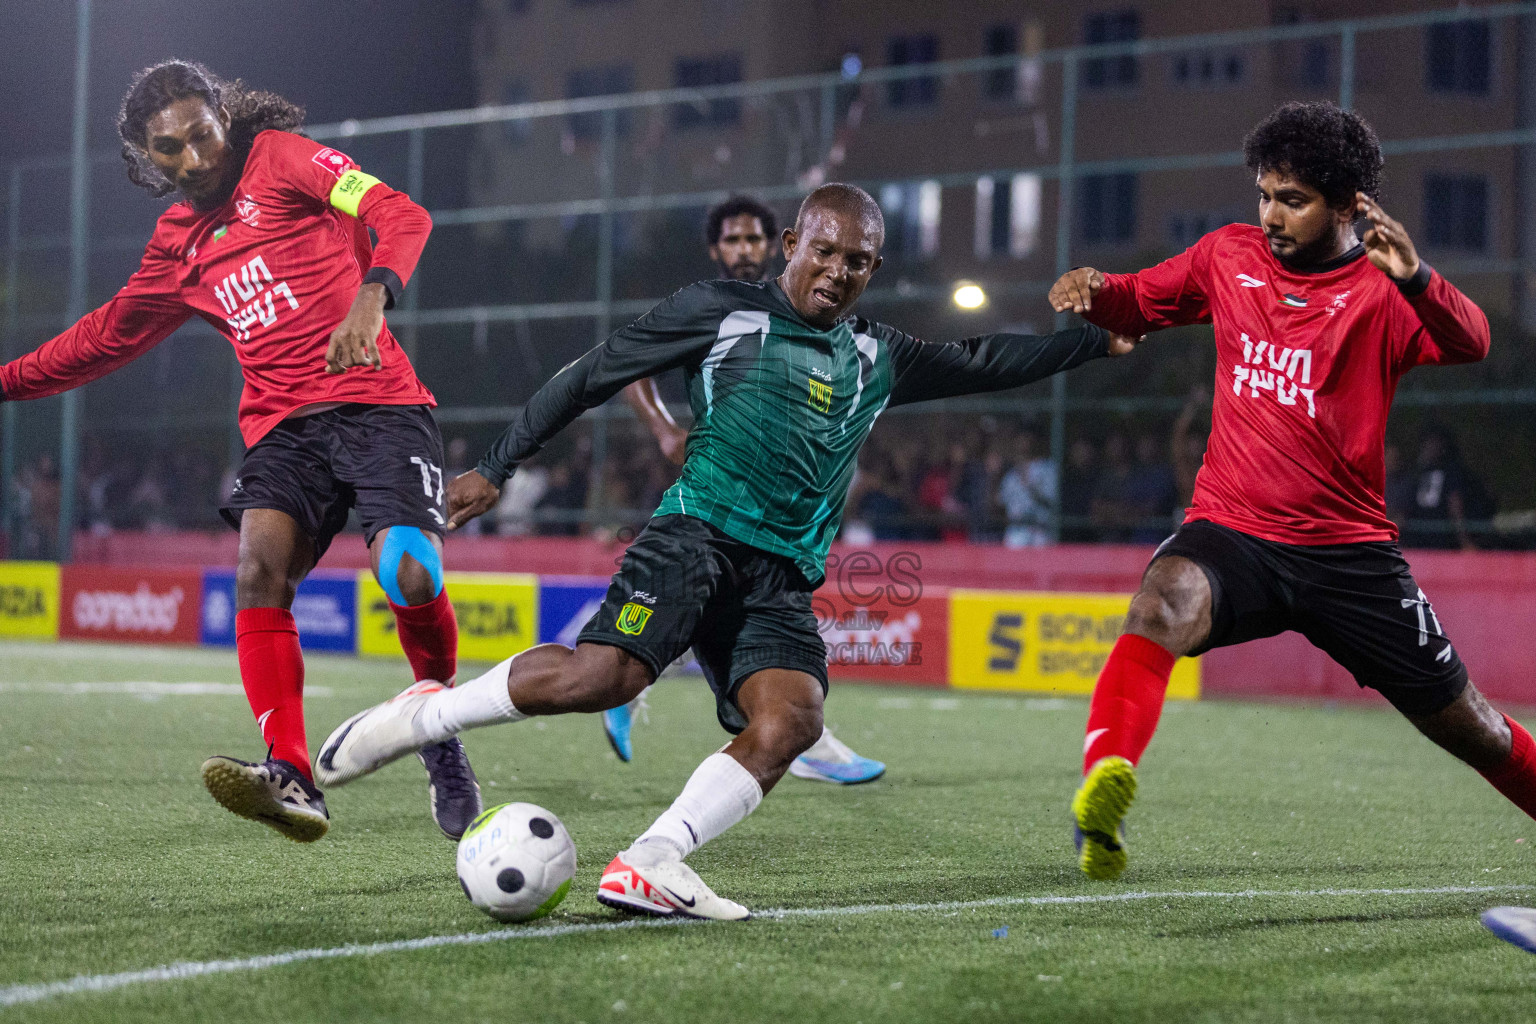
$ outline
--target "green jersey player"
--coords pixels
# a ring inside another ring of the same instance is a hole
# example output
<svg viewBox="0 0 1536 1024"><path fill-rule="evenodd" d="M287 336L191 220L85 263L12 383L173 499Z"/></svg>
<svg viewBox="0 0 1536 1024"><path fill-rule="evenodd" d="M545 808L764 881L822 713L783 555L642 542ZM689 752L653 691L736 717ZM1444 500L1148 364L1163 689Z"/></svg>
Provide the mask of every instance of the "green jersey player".
<svg viewBox="0 0 1536 1024"><path fill-rule="evenodd" d="M774 210L752 197L738 194L711 208L705 218L705 236L711 260L718 266L720 278L757 283L768 276L770 262L777 254L778 242ZM788 773L799 778L842 785L856 785L879 779L887 769L884 763L858 754L837 738L825 724L820 739L791 763ZM679 467L685 462L688 431L680 427L666 410L654 379L648 378L626 386L622 395L656 440L664 455ZM619 758L628 763L633 757L631 730L637 708L644 698L643 694L629 703L603 712L601 718L606 738Z"/></svg>
<svg viewBox="0 0 1536 1024"><path fill-rule="evenodd" d="M993 334L951 344L926 343L882 324L847 315L879 265L884 228L879 207L865 191L834 183L811 192L782 240L788 266L776 281L710 281L687 287L553 376L474 470L453 480L449 489L449 529L493 507L506 478L584 410L597 406L634 381L677 367L684 369L695 419L681 475L625 556L602 606L571 648L549 643L518 654L477 679L449 690L427 681L347 720L327 739L316 765L322 785L340 786L429 743L477 726L558 713L602 711L626 703L652 683L659 670L692 645L716 698L718 719L736 738L701 764L671 807L604 871L597 899L630 912L724 919L747 918L746 908L714 894L683 861L692 851L748 815L800 754L820 738L827 680L825 650L811 605L862 445L879 413L889 405L1016 387L1101 356L1131 351L1136 341L1087 326L1047 336Z"/></svg>

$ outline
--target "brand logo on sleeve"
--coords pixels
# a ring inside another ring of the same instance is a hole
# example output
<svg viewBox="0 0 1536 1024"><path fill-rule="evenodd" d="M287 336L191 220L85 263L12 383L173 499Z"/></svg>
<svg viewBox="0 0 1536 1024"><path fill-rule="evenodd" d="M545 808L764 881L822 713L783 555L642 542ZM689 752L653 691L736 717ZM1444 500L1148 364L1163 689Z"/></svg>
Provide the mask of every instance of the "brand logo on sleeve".
<svg viewBox="0 0 1536 1024"><path fill-rule="evenodd" d="M352 166L352 161L344 154L331 148L327 147L314 154L311 160L338 178Z"/></svg>

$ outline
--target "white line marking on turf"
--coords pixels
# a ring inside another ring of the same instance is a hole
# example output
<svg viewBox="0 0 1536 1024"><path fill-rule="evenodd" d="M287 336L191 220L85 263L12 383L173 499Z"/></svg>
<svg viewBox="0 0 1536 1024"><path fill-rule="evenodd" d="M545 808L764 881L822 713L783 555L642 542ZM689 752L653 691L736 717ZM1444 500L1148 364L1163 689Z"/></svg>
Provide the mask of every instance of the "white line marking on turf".
<svg viewBox="0 0 1536 1024"><path fill-rule="evenodd" d="M38 682L0 682L0 692L33 692L66 695L99 694L126 694L138 696L246 696L242 684L192 681L186 682L141 681L106 681L102 682ZM330 696L333 690L324 686L306 686L306 696Z"/></svg>
<svg viewBox="0 0 1536 1024"><path fill-rule="evenodd" d="M112 974L84 975L58 982L15 985L0 989L0 1007L39 1002L65 995L107 991L142 983L184 980L205 975L260 970L308 961L364 956L521 939L547 939L570 935L699 924L706 923L691 919L632 919L614 922L600 922L495 930L335 947L302 949L241 959L175 963L154 968ZM838 907L773 909L754 913L755 918L773 920L894 913L950 912L1000 907L1105 904L1162 899L1218 899L1303 898L1353 896L1421 896L1483 894L1531 891L1536 885L1514 884L1497 886L1454 886L1419 888L1341 888L1301 890L1181 891L1000 897L979 900L924 903L854 905Z"/></svg>

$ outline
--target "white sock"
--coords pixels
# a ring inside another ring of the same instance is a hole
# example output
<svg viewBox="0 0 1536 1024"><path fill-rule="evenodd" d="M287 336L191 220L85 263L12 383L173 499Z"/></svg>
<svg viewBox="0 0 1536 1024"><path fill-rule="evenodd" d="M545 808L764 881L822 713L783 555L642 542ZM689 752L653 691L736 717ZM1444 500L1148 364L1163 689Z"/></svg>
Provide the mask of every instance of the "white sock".
<svg viewBox="0 0 1536 1024"><path fill-rule="evenodd" d="M528 717L513 706L508 690L508 679L515 656L499 664L484 674L465 683L440 691L428 700L420 713L417 724L429 737L425 742L441 742L467 729L505 722L516 722Z"/></svg>
<svg viewBox="0 0 1536 1024"><path fill-rule="evenodd" d="M762 800L762 790L753 776L729 754L715 753L704 760L690 778L681 794L624 855L646 863L685 858L697 848L747 817Z"/></svg>

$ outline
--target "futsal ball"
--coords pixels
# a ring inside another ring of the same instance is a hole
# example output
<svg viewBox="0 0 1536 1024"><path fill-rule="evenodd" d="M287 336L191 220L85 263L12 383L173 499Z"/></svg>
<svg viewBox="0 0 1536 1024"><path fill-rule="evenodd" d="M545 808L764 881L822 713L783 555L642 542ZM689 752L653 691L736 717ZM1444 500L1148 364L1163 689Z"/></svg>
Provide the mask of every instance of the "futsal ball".
<svg viewBox="0 0 1536 1024"><path fill-rule="evenodd" d="M547 915L564 899L576 869L576 850L568 832L556 816L544 808L528 803L507 803L488 809L476 818L458 844L457 873L466 896L478 908L499 921L530 921Z"/></svg>

